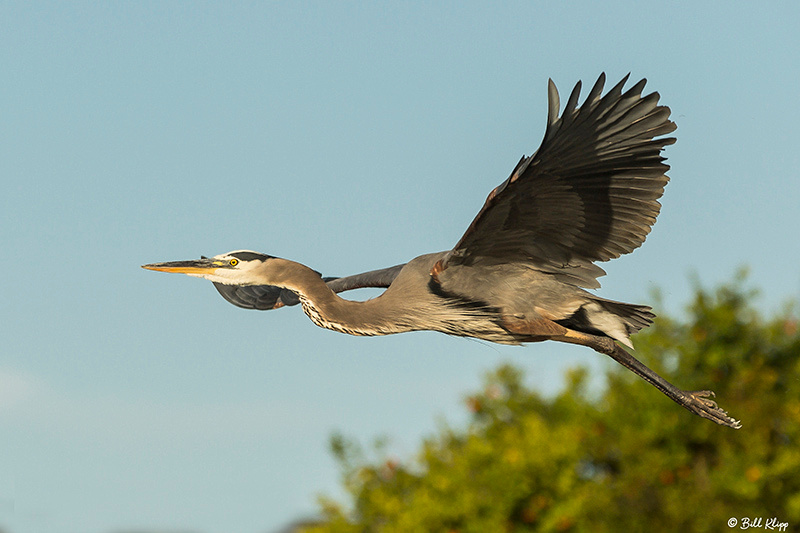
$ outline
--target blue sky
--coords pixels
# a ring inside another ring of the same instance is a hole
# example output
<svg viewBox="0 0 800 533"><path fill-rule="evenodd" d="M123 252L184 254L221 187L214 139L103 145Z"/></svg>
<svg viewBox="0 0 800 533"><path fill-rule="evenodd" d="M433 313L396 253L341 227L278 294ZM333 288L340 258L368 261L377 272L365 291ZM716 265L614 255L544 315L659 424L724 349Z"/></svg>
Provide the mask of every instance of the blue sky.
<svg viewBox="0 0 800 533"><path fill-rule="evenodd" d="M0 156L3 262L0 342L0 527L12 533L101 533L133 528L229 533L267 532L315 510L315 494L339 495L337 469L326 448L334 429L367 442L387 434L390 453L407 458L443 418L457 425L465 419L462 400L497 363L508 361L526 368L531 382L547 393L559 390L564 369L582 363L601 373L610 363L585 348L543 344L518 349L423 332L382 338L353 338L317 328L297 309L250 313L227 304L206 281L143 271L138 265L248 248L302 262L328 275L341 275L397 264L420 254L452 247L491 191L522 156L536 149L544 131L548 76L567 94L577 79L589 84L604 70L612 84L628 72L660 93L678 125L678 143L665 151L672 168L660 218L642 249L604 266L603 297L648 304L654 287L662 288L666 310L680 313L692 291L692 273L708 286L730 279L740 266L750 266L750 283L762 291L757 305L769 313L800 294L798 101L800 82L800 3L691 2L425 3L83 3L6 2L0 5Z"/></svg>

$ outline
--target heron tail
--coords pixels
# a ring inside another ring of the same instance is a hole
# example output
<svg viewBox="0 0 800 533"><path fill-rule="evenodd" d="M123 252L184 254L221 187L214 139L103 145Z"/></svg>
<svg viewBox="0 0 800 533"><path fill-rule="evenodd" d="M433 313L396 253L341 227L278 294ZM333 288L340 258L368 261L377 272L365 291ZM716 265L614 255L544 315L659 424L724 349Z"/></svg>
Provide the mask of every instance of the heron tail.
<svg viewBox="0 0 800 533"><path fill-rule="evenodd" d="M598 297L593 295L589 301L581 306L576 313L566 319L557 321L560 325L579 331L592 334L601 334L612 338L633 349L630 336L652 323L655 316L649 306L625 303Z"/></svg>

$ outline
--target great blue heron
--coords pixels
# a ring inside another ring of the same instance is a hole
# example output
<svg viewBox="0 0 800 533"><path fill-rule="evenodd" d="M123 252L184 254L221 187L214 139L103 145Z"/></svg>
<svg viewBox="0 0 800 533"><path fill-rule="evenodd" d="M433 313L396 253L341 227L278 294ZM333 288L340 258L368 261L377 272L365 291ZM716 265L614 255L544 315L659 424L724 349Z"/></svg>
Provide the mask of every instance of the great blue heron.
<svg viewBox="0 0 800 533"><path fill-rule="evenodd" d="M254 309L271 309L300 302L305 313L319 326L352 335L382 335L426 329L509 344L552 340L583 345L612 357L691 412L722 425L739 428L740 424L714 403L712 391L682 391L645 366L614 341L632 348L630 335L649 325L654 317L650 307L606 300L583 289L600 287L597 278L605 274L595 261L606 261L632 251L643 243L658 215L668 168L660 151L676 139L662 136L675 130L668 107L658 105L658 92L643 96L644 79L623 93L628 76L601 97L606 76L600 76L582 105L577 106L582 83L577 82L560 117L558 91L550 79L547 128L540 148L531 156L521 158L508 179L491 192L482 208L453 250L419 256L406 264L344 278L325 278L303 264L250 251L235 251L210 258L143 265L146 269L187 274L211 280L224 298L237 306ZM363 302L343 299L335 293L361 287L386 287L382 295Z"/></svg>

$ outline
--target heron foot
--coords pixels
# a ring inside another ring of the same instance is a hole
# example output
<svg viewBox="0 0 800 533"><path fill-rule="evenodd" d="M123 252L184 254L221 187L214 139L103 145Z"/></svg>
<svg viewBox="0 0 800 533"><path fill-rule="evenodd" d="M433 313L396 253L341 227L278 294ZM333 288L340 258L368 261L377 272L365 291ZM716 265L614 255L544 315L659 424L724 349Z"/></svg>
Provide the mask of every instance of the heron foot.
<svg viewBox="0 0 800 533"><path fill-rule="evenodd" d="M715 401L710 398L715 398L715 392L708 390L703 390L699 391L683 391L683 397L680 403L687 409L697 415L722 425L737 429L741 429L741 423L727 415L726 411L720 408Z"/></svg>

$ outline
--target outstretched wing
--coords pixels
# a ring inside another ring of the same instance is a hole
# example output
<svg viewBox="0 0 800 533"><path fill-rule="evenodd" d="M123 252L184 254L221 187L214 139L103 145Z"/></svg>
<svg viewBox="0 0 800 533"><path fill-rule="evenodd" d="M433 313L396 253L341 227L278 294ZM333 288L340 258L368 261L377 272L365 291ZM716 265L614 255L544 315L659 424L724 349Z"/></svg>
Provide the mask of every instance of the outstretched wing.
<svg viewBox="0 0 800 533"><path fill-rule="evenodd" d="M508 179L490 193L483 207L443 265L510 262L525 262L579 286L593 288L600 287L596 278L606 273L593 261L605 261L630 252L643 243L660 210L659 199L669 178L664 174L669 169L660 153L664 147L675 142L674 138L655 138L675 130L668 107L658 105L659 93L641 96L646 80L642 80L623 93L628 76L601 97L606 76L602 73L581 107L577 106L581 85L580 81L571 93L563 113L559 116L559 94L553 82L549 80L549 105L547 129L540 148L530 157L523 157Z"/></svg>
<svg viewBox="0 0 800 533"><path fill-rule="evenodd" d="M285 306L292 306L299 303L299 299L294 292L280 287L268 285L242 286L214 283L215 287L225 300L241 308L263 310L276 309ZM387 288L397 276L404 265L396 266L341 278L330 277L322 278L332 290L337 293L360 288Z"/></svg>

